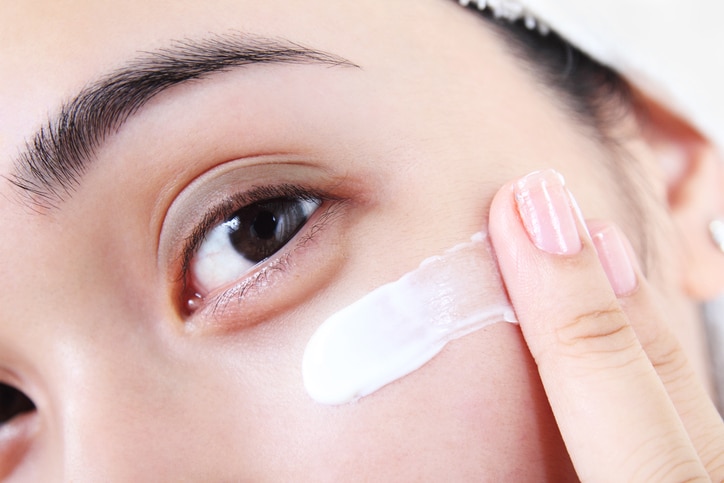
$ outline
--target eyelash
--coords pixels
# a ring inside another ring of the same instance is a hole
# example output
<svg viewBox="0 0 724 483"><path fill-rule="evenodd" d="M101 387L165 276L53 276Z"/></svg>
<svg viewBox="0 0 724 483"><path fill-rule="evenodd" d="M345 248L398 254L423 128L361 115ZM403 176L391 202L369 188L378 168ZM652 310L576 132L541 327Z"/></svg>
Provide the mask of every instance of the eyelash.
<svg viewBox="0 0 724 483"><path fill-rule="evenodd" d="M309 201L320 200L320 210L324 210L318 216L316 212L295 237L302 235L296 247L304 246L331 220L341 199L321 191L291 184L255 186L250 190L234 194L210 209L184 242L181 254L181 267L179 279L182 283L181 302L186 316L190 316L192 312L186 306L186 299L189 292L188 279L192 259L210 231L219 224L224 222L236 212L249 205L280 198L289 198ZM242 298L246 292L255 286L270 269L285 271L291 252L287 251L270 263L266 270L256 272L250 278L245 278L243 283L235 285L217 296L212 311L213 316L232 301ZM311 219L316 219L312 227L307 227Z"/></svg>

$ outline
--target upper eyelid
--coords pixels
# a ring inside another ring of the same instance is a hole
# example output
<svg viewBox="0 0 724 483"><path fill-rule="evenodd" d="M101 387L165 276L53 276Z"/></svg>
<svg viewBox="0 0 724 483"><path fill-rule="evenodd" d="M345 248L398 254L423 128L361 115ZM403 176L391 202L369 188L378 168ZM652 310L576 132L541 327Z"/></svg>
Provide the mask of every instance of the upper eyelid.
<svg viewBox="0 0 724 483"><path fill-rule="evenodd" d="M374 202L371 187L376 173L365 173L364 178L345 170L332 169L319 161L302 159L298 156L285 153L245 157L219 164L184 184L173 196L158 218L162 220L157 241L157 258L160 272L164 274L171 290L169 295L172 300L180 300L188 289L188 276L191 260L206 236L216 225L224 222L236 211L247 205L276 197L318 198L326 206L354 200L355 204L366 205Z"/></svg>

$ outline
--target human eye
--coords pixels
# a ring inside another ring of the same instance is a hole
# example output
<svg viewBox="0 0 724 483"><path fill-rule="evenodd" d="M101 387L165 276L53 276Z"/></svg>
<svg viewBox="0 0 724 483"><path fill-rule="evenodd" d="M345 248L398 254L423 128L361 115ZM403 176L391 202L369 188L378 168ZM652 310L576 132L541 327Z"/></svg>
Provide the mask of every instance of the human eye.
<svg viewBox="0 0 724 483"><path fill-rule="evenodd" d="M220 333L246 329L266 321L281 320L284 314L295 313L338 279L344 268L349 245L343 242L369 203L369 196L358 178L347 172L335 172L319 164L291 159L287 154L273 154L233 160L217 166L199 175L172 197L162 214L158 245L159 268L167 275L170 301L175 307L179 328L187 332Z"/></svg>
<svg viewBox="0 0 724 483"><path fill-rule="evenodd" d="M35 405L23 392L7 384L0 383L0 425L4 425L10 422L15 418L25 413L31 412L35 410Z"/></svg>
<svg viewBox="0 0 724 483"><path fill-rule="evenodd" d="M32 430L34 418L30 418L36 411L36 407L32 400L23 392L10 384L0 383L0 478L5 478L18 466L26 453L32 440Z"/></svg>
<svg viewBox="0 0 724 483"><path fill-rule="evenodd" d="M281 250L306 224L323 203L322 197L291 186L261 188L242 196L246 199L263 198L258 201L248 202L239 208L234 207L237 203L232 199L227 201L212 211L206 222L199 227L188 250L185 280L188 310L192 313L208 295L240 279ZM220 217L224 217L223 221L214 225L208 221ZM225 214L233 209L230 215Z"/></svg>

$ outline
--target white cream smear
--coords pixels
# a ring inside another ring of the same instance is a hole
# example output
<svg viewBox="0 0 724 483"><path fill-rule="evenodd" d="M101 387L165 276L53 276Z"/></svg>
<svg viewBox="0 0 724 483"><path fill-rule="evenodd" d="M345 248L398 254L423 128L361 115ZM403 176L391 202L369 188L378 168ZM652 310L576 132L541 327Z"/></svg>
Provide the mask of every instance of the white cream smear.
<svg viewBox="0 0 724 483"><path fill-rule="evenodd" d="M396 281L381 286L355 302L337 312L324 321L308 342L302 362L302 375L307 392L317 402L334 405L355 401L416 370L437 355L448 342L497 322L517 322L503 286L500 275L484 234L478 233L468 242L455 246L441 255L425 259L418 268L406 274Z"/></svg>

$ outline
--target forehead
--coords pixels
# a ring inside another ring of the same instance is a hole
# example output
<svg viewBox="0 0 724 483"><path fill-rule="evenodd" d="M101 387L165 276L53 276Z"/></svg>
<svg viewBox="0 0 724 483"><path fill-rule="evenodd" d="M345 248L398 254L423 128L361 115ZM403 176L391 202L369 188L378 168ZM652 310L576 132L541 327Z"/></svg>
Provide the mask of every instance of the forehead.
<svg viewBox="0 0 724 483"><path fill-rule="evenodd" d="M7 177L25 145L42 126L83 89L92 86L112 72L151 52L157 52L178 41L204 39L216 35L249 35L283 39L349 60L363 67L367 84L384 83L387 93L409 98L423 90L421 79L432 86L435 72L443 72L444 83L449 83L449 72L461 71L471 50L477 58L485 58L484 50L498 54L496 47L486 47L491 34L481 27L479 20L449 0L431 0L409 3L378 0L351 3L316 0L289 3L274 0L262 2L241 0L204 2L203 7L196 2L114 2L80 1L63 3L36 1L0 5L0 72L9 72L0 79L0 154L0 172Z"/></svg>
<svg viewBox="0 0 724 483"><path fill-rule="evenodd" d="M413 31L412 26L422 24L420 15L428 8L433 12L439 9L463 10L442 0L430 0L425 6L415 5L416 14L411 17L406 2L385 2L378 0L363 2L331 2L319 0L292 2L269 0L262 2L248 0L197 2L134 1L122 2L81 0L59 2L49 1L3 2L0 7L0 96L0 162L4 167L20 146L48 115L56 112L59 106L88 84L142 52L165 47L169 40L206 37L211 33L241 32L273 37L281 37L318 49L328 51L366 65L381 60L385 52L390 53L390 36ZM436 29L442 28L440 21L436 20Z"/></svg>

